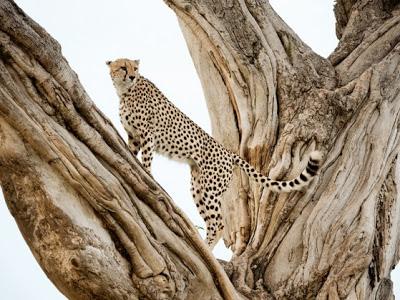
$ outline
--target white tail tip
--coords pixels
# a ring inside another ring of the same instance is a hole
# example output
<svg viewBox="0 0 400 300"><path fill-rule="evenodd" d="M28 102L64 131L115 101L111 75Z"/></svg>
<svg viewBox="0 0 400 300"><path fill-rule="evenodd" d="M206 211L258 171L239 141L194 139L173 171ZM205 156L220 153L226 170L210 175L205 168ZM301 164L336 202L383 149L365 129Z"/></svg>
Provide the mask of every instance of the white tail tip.
<svg viewBox="0 0 400 300"><path fill-rule="evenodd" d="M315 150L316 151L312 151L310 154L310 159L320 162L321 161L323 157L322 152Z"/></svg>

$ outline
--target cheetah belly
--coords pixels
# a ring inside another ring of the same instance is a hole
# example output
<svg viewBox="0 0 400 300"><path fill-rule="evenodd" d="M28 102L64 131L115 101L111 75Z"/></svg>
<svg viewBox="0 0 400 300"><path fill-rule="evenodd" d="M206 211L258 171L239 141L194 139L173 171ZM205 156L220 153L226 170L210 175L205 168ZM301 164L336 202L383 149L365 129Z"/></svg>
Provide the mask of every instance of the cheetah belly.
<svg viewBox="0 0 400 300"><path fill-rule="evenodd" d="M172 154L170 152L156 148L156 152L160 154L177 162L192 165L194 164L194 160L193 159L189 157L185 157Z"/></svg>
<svg viewBox="0 0 400 300"><path fill-rule="evenodd" d="M188 142L185 146L185 142L173 137L170 139L170 132L166 132L165 130L161 130L161 132L156 133L155 148L156 152L171 159L175 161L180 162L186 163L190 165L194 164L194 161L192 157L193 151L188 144Z"/></svg>

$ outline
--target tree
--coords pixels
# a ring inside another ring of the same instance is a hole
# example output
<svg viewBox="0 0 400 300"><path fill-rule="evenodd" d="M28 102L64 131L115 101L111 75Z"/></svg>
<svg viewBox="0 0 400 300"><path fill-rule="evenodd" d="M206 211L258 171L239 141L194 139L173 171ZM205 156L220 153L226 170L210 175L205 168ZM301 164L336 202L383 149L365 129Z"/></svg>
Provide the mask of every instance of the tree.
<svg viewBox="0 0 400 300"><path fill-rule="evenodd" d="M325 161L319 176L308 191L277 195L261 189L239 171L224 200L225 242L236 252L231 262L218 262L200 239L195 228L157 183L142 168L106 117L95 107L61 53L59 44L11 1L2 0L0 5L0 179L7 204L28 244L45 273L67 297L75 299L275 299L368 299L387 299L393 296L389 272L399 259L400 201L396 193L399 184L397 154L398 146L400 21L397 1L338 0L335 7L339 45L328 59L321 58L302 42L265 1L165 1L176 13L202 83L211 117L214 137L230 149L237 152L264 173L279 179L294 176L303 168L309 151L316 148L324 151Z"/></svg>

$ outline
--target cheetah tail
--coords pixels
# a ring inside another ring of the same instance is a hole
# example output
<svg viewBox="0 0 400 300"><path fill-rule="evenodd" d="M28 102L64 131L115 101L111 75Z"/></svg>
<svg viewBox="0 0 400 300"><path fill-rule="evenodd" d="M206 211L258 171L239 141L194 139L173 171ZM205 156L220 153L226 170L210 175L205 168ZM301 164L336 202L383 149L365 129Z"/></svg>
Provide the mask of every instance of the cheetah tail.
<svg viewBox="0 0 400 300"><path fill-rule="evenodd" d="M266 176L264 176L256 171L253 167L239 156L234 153L234 163L245 171L246 174L257 182L263 184L267 188L275 192L289 192L301 189L309 184L312 179L316 176L319 169L322 158L321 152L317 151L310 152L311 153L306 167L301 174L297 177L291 180L285 181L279 181L273 180Z"/></svg>

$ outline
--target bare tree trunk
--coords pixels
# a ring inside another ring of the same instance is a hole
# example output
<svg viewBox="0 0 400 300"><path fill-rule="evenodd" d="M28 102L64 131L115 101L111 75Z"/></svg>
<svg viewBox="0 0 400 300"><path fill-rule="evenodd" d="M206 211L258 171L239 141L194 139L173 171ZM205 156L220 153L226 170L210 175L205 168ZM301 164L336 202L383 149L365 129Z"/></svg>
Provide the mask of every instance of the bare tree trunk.
<svg viewBox="0 0 400 300"><path fill-rule="evenodd" d="M339 45L327 60L318 56L280 19L267 2L260 0L217 1L165 0L177 15L204 89L211 117L214 136L227 147L239 153L261 171L275 178L293 177L303 168L309 151L320 148L325 154L325 162L320 175L306 192L277 195L260 188L238 172L224 200L226 231L223 239L235 252L233 259L222 268L209 251L190 222L132 156L112 125L94 105L61 54L59 45L42 28L23 13L13 2L4 0L0 4L0 179L8 206L34 255L48 276L67 297L74 299L387 299L393 298L390 272L400 257L400 200L397 192L400 182L397 155L399 150L400 74L400 9L397 1L371 0L338 0L335 8Z"/></svg>
<svg viewBox="0 0 400 300"><path fill-rule="evenodd" d="M212 121L213 135L232 150L237 151L261 171L275 178L294 177L303 167L309 151L316 148L325 151L326 159L320 176L309 191L302 193L278 195L260 189L239 173L235 183L224 199L227 228L224 241L236 251L231 264L233 271L230 277L235 287L248 298L264 298L267 293L272 297L286 299L345 299L387 299L392 296L390 272L399 259L400 203L397 192L399 181L397 154L399 149L400 75L400 12L398 1L337 1L335 8L339 45L327 60L319 56L300 40L272 9L266 0L215 1L193 1L165 0L177 15L204 89Z"/></svg>
<svg viewBox="0 0 400 300"><path fill-rule="evenodd" d="M81 86L76 75L62 56L59 45L37 24L28 17L11 1L0 1L0 179L7 204L28 244L42 268L62 293L72 299L210 299L233 298L235 291L226 274L200 238L195 228L174 204L170 198L141 167L109 121L95 106Z"/></svg>

